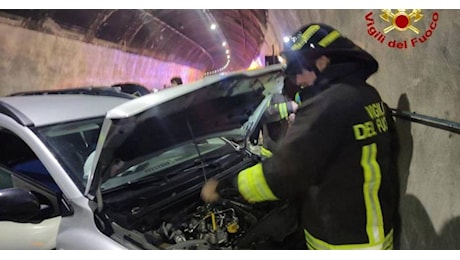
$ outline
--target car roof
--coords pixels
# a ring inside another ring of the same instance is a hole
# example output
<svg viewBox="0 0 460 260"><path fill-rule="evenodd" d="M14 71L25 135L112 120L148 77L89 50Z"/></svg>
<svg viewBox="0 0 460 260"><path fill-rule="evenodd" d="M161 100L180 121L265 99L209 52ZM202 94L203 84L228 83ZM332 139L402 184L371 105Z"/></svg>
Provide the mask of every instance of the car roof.
<svg viewBox="0 0 460 260"><path fill-rule="evenodd" d="M104 116L111 109L131 99L109 96L100 96L76 94L59 94L57 95L42 95L16 96L0 97L0 113L5 114L11 117L21 124L31 126L41 126L54 124L64 122Z"/></svg>

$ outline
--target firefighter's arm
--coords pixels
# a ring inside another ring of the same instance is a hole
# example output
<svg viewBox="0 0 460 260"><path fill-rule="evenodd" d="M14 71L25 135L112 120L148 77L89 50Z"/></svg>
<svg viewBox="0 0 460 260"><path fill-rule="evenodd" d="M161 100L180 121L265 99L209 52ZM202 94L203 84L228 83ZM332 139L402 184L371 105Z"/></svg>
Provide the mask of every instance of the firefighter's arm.
<svg viewBox="0 0 460 260"><path fill-rule="evenodd" d="M288 118L289 114L293 113L297 110L298 104L293 101L285 101L287 102L276 103L270 104L264 114L263 120L265 124L266 123L279 121Z"/></svg>
<svg viewBox="0 0 460 260"><path fill-rule="evenodd" d="M277 200L278 198L272 193L270 188L265 180L261 163L258 164L240 171L236 178L232 178L221 181L212 178L207 181L202 188L201 193L201 198L206 202L214 202L218 200L222 197L236 191L246 200L252 203L270 200ZM237 195L234 193L230 195Z"/></svg>
<svg viewBox="0 0 460 260"><path fill-rule="evenodd" d="M259 202L264 201L279 200L273 193L265 178L263 170L262 163L259 163L255 165L239 172L237 179L237 185L239 193L243 196L244 199L251 203Z"/></svg>

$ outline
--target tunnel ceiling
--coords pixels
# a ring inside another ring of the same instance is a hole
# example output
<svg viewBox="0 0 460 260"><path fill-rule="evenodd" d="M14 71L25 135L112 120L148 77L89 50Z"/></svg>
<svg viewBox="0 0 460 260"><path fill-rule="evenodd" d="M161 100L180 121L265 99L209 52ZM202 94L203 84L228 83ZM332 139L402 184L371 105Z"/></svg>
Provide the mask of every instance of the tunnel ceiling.
<svg viewBox="0 0 460 260"><path fill-rule="evenodd" d="M160 10L132 9L97 9L33 10L29 9L25 10L17 9L13 10L0 10L0 16L7 19L12 24L33 30L82 41L91 44L100 45L155 58L160 60L173 62L192 67L208 72L214 72L225 67L227 71L246 69L254 58L259 54L267 24L267 10L194 10L164 9ZM214 22L217 26L214 31L210 27ZM228 45L223 46L224 40Z"/></svg>

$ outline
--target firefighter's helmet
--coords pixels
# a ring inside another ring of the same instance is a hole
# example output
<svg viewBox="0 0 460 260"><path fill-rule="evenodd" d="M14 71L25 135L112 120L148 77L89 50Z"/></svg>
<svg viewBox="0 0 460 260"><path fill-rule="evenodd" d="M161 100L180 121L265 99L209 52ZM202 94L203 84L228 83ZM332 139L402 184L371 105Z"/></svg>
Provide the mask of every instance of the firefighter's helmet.
<svg viewBox="0 0 460 260"><path fill-rule="evenodd" d="M331 62L338 63L348 60L351 58L359 58L364 54L369 55L369 54L357 46L350 40L342 35L339 31L328 25L319 23L314 23L302 27L293 34L285 45L282 54L286 60L286 74L290 74L293 75L301 73L302 68L312 71L316 71L316 68L314 64L315 60L322 55L325 55L331 58Z"/></svg>

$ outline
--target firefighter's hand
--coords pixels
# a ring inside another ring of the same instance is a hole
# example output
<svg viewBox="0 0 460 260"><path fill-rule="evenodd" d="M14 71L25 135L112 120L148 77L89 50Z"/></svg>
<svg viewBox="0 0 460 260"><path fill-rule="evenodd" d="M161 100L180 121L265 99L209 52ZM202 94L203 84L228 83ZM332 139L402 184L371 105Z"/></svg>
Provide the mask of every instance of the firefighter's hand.
<svg viewBox="0 0 460 260"><path fill-rule="evenodd" d="M201 197L203 201L208 202L214 202L220 199L220 195L218 193L216 189L218 184L218 182L216 179L212 178L206 182L202 188L201 193Z"/></svg>

